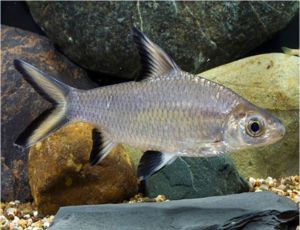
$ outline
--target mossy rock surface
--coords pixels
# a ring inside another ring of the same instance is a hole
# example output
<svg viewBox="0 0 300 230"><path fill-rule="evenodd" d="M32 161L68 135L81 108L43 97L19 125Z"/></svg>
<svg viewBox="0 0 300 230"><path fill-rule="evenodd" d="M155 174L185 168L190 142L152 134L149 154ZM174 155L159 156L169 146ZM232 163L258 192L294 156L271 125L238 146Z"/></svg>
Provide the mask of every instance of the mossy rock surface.
<svg viewBox="0 0 300 230"><path fill-rule="evenodd" d="M29 156L29 180L34 200L38 207L39 211L45 214L55 214L60 206L87 204L118 203L130 198L137 193L138 186L138 182L133 164L130 158L122 146L118 146L99 164L95 166L91 166L88 162L92 146L92 126L86 123L77 123L75 124L70 124L48 138L32 147Z"/></svg>
<svg viewBox="0 0 300 230"><path fill-rule="evenodd" d="M284 28L297 12L299 7L298 2L284 1L277 2L265 1L145 1L120 1L90 2L84 1L70 2L48 1L34 2L28 1L29 8L34 19L47 34L71 60L88 69L126 78L133 78L139 73L139 56L133 40L131 31L134 26L142 30L152 40L158 44L171 55L180 67L187 71L195 73L217 66L238 58L268 39L276 32Z"/></svg>
<svg viewBox="0 0 300 230"><path fill-rule="evenodd" d="M256 105L266 109L282 120L286 128L286 135L282 140L272 145L261 148L257 148L241 151L231 154L231 156L235 162L237 167L242 175L246 176L261 177L265 177L269 176L276 177L295 175L299 173L299 57L292 56L280 53L272 53L249 57L204 72L199 75L213 81L217 82L226 86Z"/></svg>

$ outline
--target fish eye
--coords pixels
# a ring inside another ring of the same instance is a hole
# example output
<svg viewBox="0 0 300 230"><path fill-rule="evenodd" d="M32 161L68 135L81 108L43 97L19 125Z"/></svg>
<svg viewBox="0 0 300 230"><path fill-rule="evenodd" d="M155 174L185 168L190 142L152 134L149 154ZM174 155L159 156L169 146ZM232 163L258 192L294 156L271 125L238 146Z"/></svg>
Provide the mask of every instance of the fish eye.
<svg viewBox="0 0 300 230"><path fill-rule="evenodd" d="M257 137L262 135L264 130L264 125L262 121L261 121L257 118L255 117L251 117L253 118L250 118L246 126L246 130L247 134L253 137Z"/></svg>

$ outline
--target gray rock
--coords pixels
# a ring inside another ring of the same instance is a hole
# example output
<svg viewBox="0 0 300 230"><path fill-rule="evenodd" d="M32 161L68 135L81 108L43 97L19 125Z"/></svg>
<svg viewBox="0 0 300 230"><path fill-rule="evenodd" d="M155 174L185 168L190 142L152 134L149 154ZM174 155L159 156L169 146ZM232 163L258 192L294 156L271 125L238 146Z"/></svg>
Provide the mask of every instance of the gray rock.
<svg viewBox="0 0 300 230"><path fill-rule="evenodd" d="M257 193L247 193L198 199L191 199L158 203L117 204L113 205L73 206L60 208L55 218L54 223L49 229L54 230L80 229L99 230L105 229L140 230L180 229L193 230L205 229L215 230L219 227L222 229L230 229L224 227L233 224L231 219L236 218L234 224L243 223L242 227L247 230L254 229L266 230L267 229L274 229L276 222L275 216L280 219L280 213L286 214L285 218L289 217L296 219L298 215L298 210L297 205L287 198L279 196L269 192L261 192ZM288 223L292 230L292 223ZM295 226L298 223L295 219ZM287 227L287 224L280 227ZM230 228L233 229L242 229L240 228Z"/></svg>
<svg viewBox="0 0 300 230"><path fill-rule="evenodd" d="M194 198L222 195L245 192L249 191L249 184L240 176L233 163L229 158L225 156L220 157L206 158L179 158L173 163L167 166L157 173L145 181L145 194L150 197L155 197L160 194L166 195L169 199L173 200L177 199Z"/></svg>
<svg viewBox="0 0 300 230"><path fill-rule="evenodd" d="M208 1L171 1L161 2L157 1L103 2L35 2L27 1L33 17L45 32L62 50L69 58L82 66L92 70L115 75L126 78L132 78L139 72L139 57L131 36L131 28L135 26L141 29L154 41L166 50L184 70L197 73L237 58L244 54L268 39L271 35L285 27L298 10L298 1L292 2L287 1L273 2L263 1L259 2L225 1L220 2Z"/></svg>
<svg viewBox="0 0 300 230"><path fill-rule="evenodd" d="M90 81L89 81L85 72L73 64L55 50L53 45L47 38L19 29L1 25L1 32L1 102L2 106L1 117L1 177L1 182L2 200L8 201L17 199L23 201L28 200L31 198L27 172L27 161L28 149L20 149L13 145L18 135L41 113L51 105L38 95L28 83L23 80L21 74L13 67L13 59L23 59L64 82L75 87L86 89L96 86Z"/></svg>

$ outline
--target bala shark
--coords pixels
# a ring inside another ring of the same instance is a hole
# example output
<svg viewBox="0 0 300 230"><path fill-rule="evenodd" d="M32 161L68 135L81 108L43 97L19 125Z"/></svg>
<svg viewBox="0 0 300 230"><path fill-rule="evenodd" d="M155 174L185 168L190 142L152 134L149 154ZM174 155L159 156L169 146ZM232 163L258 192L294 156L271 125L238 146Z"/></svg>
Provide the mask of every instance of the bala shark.
<svg viewBox="0 0 300 230"><path fill-rule="evenodd" d="M134 28L133 35L141 56L144 75L141 80L88 90L80 90L69 86L44 73L26 62L19 60L14 60L15 67L41 96L54 104L53 108L45 113L31 124L16 140L16 144L26 147L32 146L67 124L73 122L82 121L94 124L93 137L94 144L90 157L90 164L95 165L102 161L118 143L126 144L142 149L144 153L138 167L138 176L141 181L173 161L179 156L194 157L201 157L214 156L238 150L271 144L281 139L285 133L285 128L281 121L268 112L254 105L231 90L219 84L181 70L178 66L159 46L155 44L141 32Z"/></svg>

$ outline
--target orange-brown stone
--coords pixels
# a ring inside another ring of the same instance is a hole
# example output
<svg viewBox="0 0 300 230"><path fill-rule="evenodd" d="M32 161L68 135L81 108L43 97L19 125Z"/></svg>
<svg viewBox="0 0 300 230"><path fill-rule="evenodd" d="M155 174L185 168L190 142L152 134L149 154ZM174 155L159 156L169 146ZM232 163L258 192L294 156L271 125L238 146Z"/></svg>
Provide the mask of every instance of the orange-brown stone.
<svg viewBox="0 0 300 230"><path fill-rule="evenodd" d="M38 143L31 148L29 155L29 181L34 199L39 211L45 214L54 214L60 206L87 204L113 203L120 202L131 197L137 193L138 185L135 170L130 158L123 147L119 145L98 165L94 166L90 166L88 161L92 145L91 133L93 127L85 123L75 123L67 126L43 141Z"/></svg>

